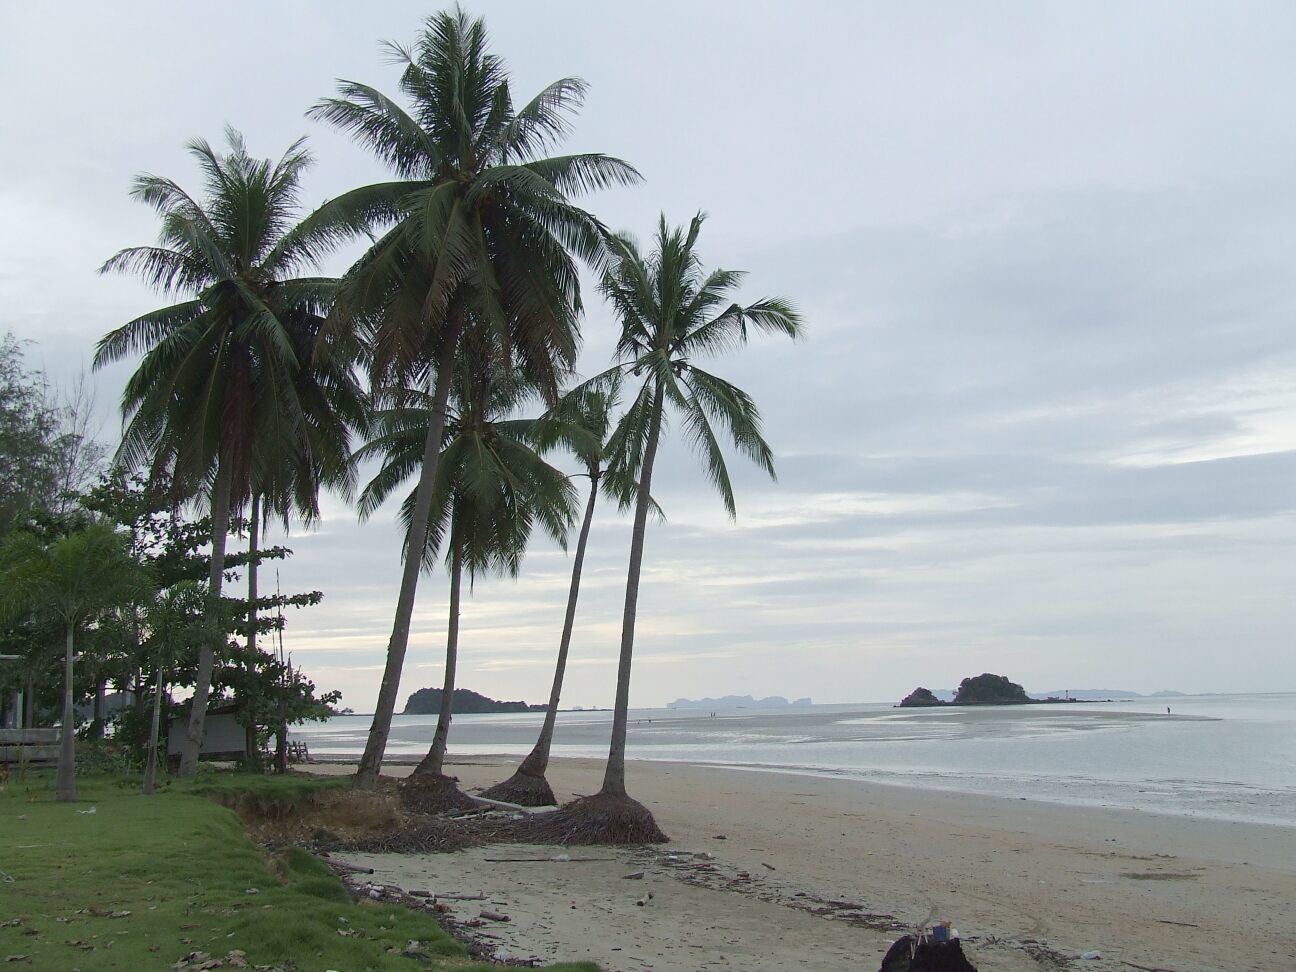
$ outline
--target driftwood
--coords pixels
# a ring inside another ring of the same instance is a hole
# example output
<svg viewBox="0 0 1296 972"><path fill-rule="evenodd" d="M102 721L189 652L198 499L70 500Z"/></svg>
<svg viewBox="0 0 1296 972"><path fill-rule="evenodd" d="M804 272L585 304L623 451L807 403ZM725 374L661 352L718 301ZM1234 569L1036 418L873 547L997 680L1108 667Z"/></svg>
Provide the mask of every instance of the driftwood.
<svg viewBox="0 0 1296 972"><path fill-rule="evenodd" d="M480 892L475 894L449 893L435 893L433 896L438 899L462 901L478 901L485 900L485 894Z"/></svg>
<svg viewBox="0 0 1296 972"><path fill-rule="evenodd" d="M560 859L549 857L530 857L526 858L485 858L486 862L497 863L572 863L595 862L608 862L618 860L612 857L575 857Z"/></svg>
<svg viewBox="0 0 1296 972"><path fill-rule="evenodd" d="M492 921L501 922L510 922L511 918L509 915L497 912L483 910L480 914L481 917Z"/></svg>
<svg viewBox="0 0 1296 972"><path fill-rule="evenodd" d="M347 873L358 874L366 874L371 875L375 873L373 867L363 867L336 860L329 857L326 862L332 867Z"/></svg>
<svg viewBox="0 0 1296 972"><path fill-rule="evenodd" d="M486 804L491 807L529 814L551 812L557 810L557 806L532 807L510 802L493 799L478 795L470 795L471 799Z"/></svg>

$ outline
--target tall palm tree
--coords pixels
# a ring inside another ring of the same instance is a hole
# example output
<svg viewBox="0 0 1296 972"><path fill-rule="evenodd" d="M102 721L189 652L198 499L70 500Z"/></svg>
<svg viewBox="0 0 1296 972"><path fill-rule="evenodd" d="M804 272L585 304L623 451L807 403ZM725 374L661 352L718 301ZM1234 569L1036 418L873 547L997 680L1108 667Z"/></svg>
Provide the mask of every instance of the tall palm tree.
<svg viewBox="0 0 1296 972"><path fill-rule="evenodd" d="M719 493L731 517L737 515L733 491L720 442L721 438L774 477L772 452L762 436L760 415L754 401L739 388L698 367L695 360L743 346L751 330L797 337L800 331L799 315L785 299L769 297L745 306L728 302L728 295L742 279L742 272L722 270L705 273L694 248L705 216L699 212L686 230L670 228L662 216L651 253L645 256L631 237L618 235L613 244L614 262L601 278L600 290L612 304L623 328L615 350L619 364L587 384L616 387L628 375L642 381L609 441L615 474L637 480L611 743L604 781L598 794L574 802L547 825L554 836L566 842L644 842L665 840L648 810L626 794L625 749L633 646L652 474L667 410L677 413L687 440L700 455L707 478Z"/></svg>
<svg viewBox="0 0 1296 972"><path fill-rule="evenodd" d="M117 461L127 467L146 467L154 476L166 475L180 498L205 494L212 521L212 556L209 581L210 617L216 632L230 518L260 482L289 483L287 494L302 516L315 516L320 482L347 488L351 479L347 423L361 421L361 395L350 372L351 346L338 340L319 348L319 330L334 298L335 279L297 275L320 250L322 229L297 223L300 178L312 160L300 139L277 161L251 157L240 134L229 129L229 153L217 153L202 139L188 144L204 175L206 196L200 203L169 178L139 175L130 194L158 211L162 224L158 245L122 249L100 271L134 273L167 296L188 298L145 314L108 333L98 344L95 367L141 352L144 356L122 395L125 427ZM182 748L180 776L193 775L199 755L218 639L213 635L201 651L189 726Z"/></svg>
<svg viewBox="0 0 1296 972"><path fill-rule="evenodd" d="M566 446L585 469L589 482L589 493L573 559L572 573L557 659L545 717L535 745L511 777L483 792L484 797L531 806L547 806L557 802L546 775L574 625L585 553L600 488L627 506L636 485L607 476L608 440L614 399L607 392L593 389L579 389L563 399L543 433L543 439Z"/></svg>
<svg viewBox="0 0 1296 972"><path fill-rule="evenodd" d="M496 331L503 356L522 365L555 398L558 378L574 361L578 340L579 290L576 257L598 267L606 254L603 225L570 201L575 193L638 182L639 174L628 164L601 154L544 156L569 131L569 118L584 100L585 84L570 77L551 84L524 106L515 110L504 63L489 51L484 23L457 9L430 18L412 48L388 44L389 54L404 67L398 85L407 107L370 86L350 81L340 82L339 97L320 102L309 113L352 134L393 170L397 180L352 190L323 207L316 223L332 234L329 246L366 232L377 239L347 275L334 317L339 331L364 337L373 385L426 389L429 414L408 547L374 719L355 782L364 788L376 785L398 692L419 575L419 570L460 338L471 315Z"/></svg>
<svg viewBox="0 0 1296 972"><path fill-rule="evenodd" d="M459 369L453 413L445 427L422 560L429 569L435 564L438 550L444 546L450 581L446 658L439 719L429 752L413 773L407 799L424 812L471 804L443 774L456 678L461 590L465 569L471 578L490 573L516 577L527 544L536 526L562 544L575 518L575 491L568 478L544 461L532 445L541 422L509 418L532 392L519 375L487 364L495 356L482 350L477 333L464 339L476 347L477 364ZM418 470L429 417L422 394L376 414L374 427L378 435L359 452L359 457L382 456L383 465L361 496L361 513L368 516L398 485ZM400 511L407 528L407 542L412 542L416 493L409 494Z"/></svg>
<svg viewBox="0 0 1296 972"><path fill-rule="evenodd" d="M129 555L125 539L105 523L93 522L48 544L25 532L12 533L0 547L0 618L8 618L21 611L52 616L62 623L65 638L63 707L56 781L57 800L75 801L75 746L74 667L76 636L83 626L105 611L142 597L150 584L147 572Z"/></svg>

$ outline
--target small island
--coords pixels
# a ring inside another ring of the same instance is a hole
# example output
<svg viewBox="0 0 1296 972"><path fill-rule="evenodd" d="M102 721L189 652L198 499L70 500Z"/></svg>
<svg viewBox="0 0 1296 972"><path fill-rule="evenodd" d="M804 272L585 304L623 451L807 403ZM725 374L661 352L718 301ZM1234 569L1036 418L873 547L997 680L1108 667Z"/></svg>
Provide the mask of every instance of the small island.
<svg viewBox="0 0 1296 972"><path fill-rule="evenodd" d="M521 701L498 701L466 689L454 689L450 706L452 714L543 712L547 707L542 704L531 704ZM424 688L411 693L402 714L411 715L439 714L443 690L439 688Z"/></svg>
<svg viewBox="0 0 1296 972"><path fill-rule="evenodd" d="M944 702L926 687L918 687L899 703L899 707L928 707L958 705L1008 705L1036 703L1042 700L1032 699L1021 685L1010 680L1006 676L984 673L978 676L963 678L952 702Z"/></svg>

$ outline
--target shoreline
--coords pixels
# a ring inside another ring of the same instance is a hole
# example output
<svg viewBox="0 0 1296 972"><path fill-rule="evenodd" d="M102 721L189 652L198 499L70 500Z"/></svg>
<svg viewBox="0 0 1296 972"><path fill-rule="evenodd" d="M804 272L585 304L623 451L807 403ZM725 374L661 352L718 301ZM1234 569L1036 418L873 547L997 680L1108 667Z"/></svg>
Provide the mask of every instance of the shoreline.
<svg viewBox="0 0 1296 972"><path fill-rule="evenodd" d="M1296 828L1094 808L786 773L640 760L628 762L630 793L651 809L672 842L653 849L585 848L568 856L601 860L562 861L566 849L496 845L448 855L333 855L356 865L375 867L374 879L407 889L477 892L512 921L480 929L502 953L518 958L594 960L611 972L693 972L704 969L802 969L811 954L818 969L866 969L902 931L931 917L955 922L977 967L1006 972L1079 968L1108 972L1142 967L1188 972L1233 972L1286 967L1296 951L1296 935L1281 919L1296 896ZM549 778L561 800L598 790L602 760L562 758L551 763ZM448 768L468 790L492 784L512 771L517 757L471 757L454 759ZM317 764L309 769L337 775L347 764ZM1097 950L1102 959L1081 961L1079 954ZM410 771L390 762L389 776Z"/></svg>
<svg viewBox="0 0 1296 972"><path fill-rule="evenodd" d="M721 761L639 758L626 760L637 765L670 766L837 781L844 784L990 800L1025 800L1071 810L1104 813L1124 813L1181 821L1200 821L1208 824L1267 827L1296 833L1296 822L1235 814L1206 813L1157 807L1118 806L1099 798L1060 797L1048 792L1031 792L1029 781L1023 782L1027 796L1010 796L969 786L931 785L910 776L897 776L892 770L840 769L772 763L741 763ZM492 752L454 755L447 754L447 766L470 766L480 763L503 766L520 763L525 753ZM297 764L298 768L355 766L359 760L356 754L326 754L312 755L308 763ZM424 756L398 754L383 759L383 769L394 771L387 775L399 776L418 764ZM550 764L600 762L599 758L583 756L552 756Z"/></svg>

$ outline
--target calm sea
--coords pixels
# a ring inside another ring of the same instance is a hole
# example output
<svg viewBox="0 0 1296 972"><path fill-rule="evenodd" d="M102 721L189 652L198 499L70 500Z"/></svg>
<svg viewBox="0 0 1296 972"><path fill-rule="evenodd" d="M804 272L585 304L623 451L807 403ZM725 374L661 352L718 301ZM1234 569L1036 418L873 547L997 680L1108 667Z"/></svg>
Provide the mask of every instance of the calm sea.
<svg viewBox="0 0 1296 972"><path fill-rule="evenodd" d="M628 737L629 758L676 761L859 779L877 783L1049 800L1054 802L1296 826L1296 693L1187 697L1067 705L902 710L879 704L816 706L770 710L689 711L633 710ZM451 734L451 755L525 754L532 745L542 717L537 714L457 715ZM611 712L566 712L559 714L554 756L605 757ZM354 758L362 751L370 719L353 715L294 730L315 757ZM388 750L389 757L422 755L432 740L435 716L397 716Z"/></svg>

